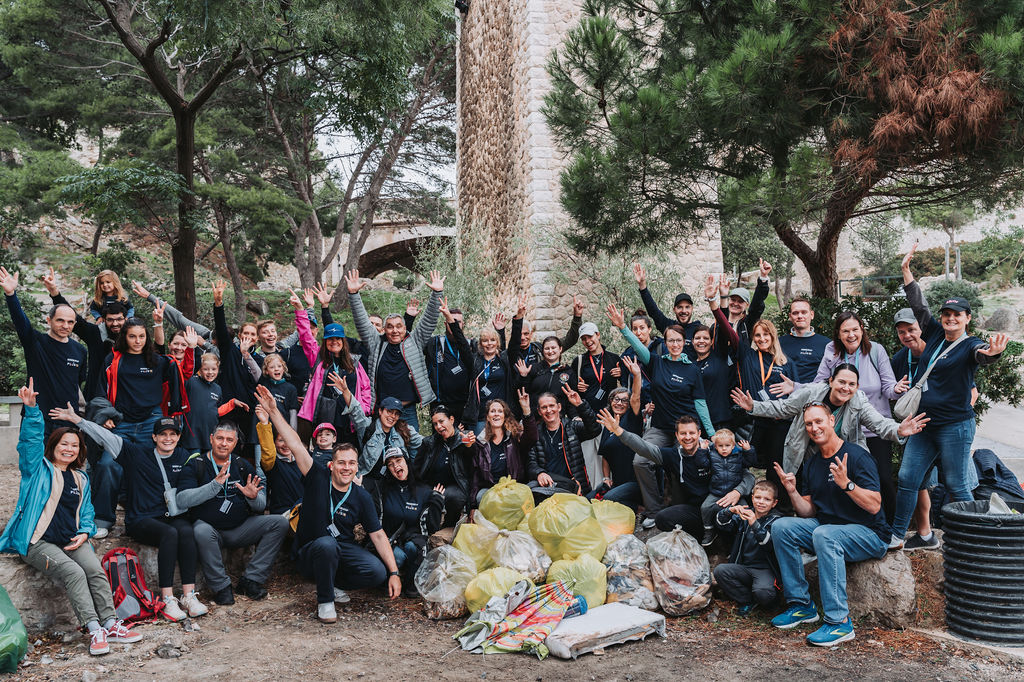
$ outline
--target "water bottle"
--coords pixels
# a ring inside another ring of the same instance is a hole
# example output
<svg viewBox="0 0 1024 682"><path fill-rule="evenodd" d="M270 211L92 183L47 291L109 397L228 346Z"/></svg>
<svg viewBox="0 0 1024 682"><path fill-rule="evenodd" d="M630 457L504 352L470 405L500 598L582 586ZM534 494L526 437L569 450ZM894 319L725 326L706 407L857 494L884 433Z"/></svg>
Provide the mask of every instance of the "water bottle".
<svg viewBox="0 0 1024 682"><path fill-rule="evenodd" d="M577 595L573 599L562 618L568 618L585 614L588 610L588 605L586 599L581 595Z"/></svg>

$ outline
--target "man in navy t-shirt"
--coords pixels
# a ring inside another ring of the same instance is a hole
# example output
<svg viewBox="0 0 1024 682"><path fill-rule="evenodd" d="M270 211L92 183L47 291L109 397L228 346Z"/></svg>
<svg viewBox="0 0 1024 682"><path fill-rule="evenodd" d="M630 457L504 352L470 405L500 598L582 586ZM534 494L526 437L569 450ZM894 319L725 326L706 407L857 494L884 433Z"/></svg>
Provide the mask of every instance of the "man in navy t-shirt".
<svg viewBox="0 0 1024 682"><path fill-rule="evenodd" d="M813 382L824 353L825 348L831 340L828 336L816 333L811 325L814 318L814 313L809 300L803 297L797 297L791 301L789 308L789 319L792 326L790 332L779 339L780 345L787 358L793 363L796 376L795 381L802 384Z"/></svg>
<svg viewBox="0 0 1024 682"><path fill-rule="evenodd" d="M800 624L818 622L819 616L810 595L800 549L814 552L818 558L819 586L826 624L807 637L808 643L819 646L831 646L855 638L846 597L846 563L882 558L886 551L891 531L881 510L881 497L877 469L869 452L856 444L843 441L835 432L835 417L823 403L813 402L804 407L802 419L808 435L821 454L808 456L803 463L801 488L798 493L795 474L786 472L776 463L775 468L798 516L780 519L773 527L773 540L788 609L771 621L779 629L790 629Z"/></svg>
<svg viewBox="0 0 1024 682"><path fill-rule="evenodd" d="M260 406L269 416L274 427L293 453L303 477L302 507L294 545L297 563L301 572L315 581L317 586L318 617L321 622L332 623L337 621L335 602L345 603L350 599L343 590L374 587L387 582L390 599L398 598L402 588L397 565L388 537L382 529L373 499L363 487L353 482L359 467L357 450L349 443L337 444L329 464L316 463L278 409L273 398L265 386L257 386L257 396ZM354 529L357 524L361 525L377 551L376 556L356 543Z"/></svg>

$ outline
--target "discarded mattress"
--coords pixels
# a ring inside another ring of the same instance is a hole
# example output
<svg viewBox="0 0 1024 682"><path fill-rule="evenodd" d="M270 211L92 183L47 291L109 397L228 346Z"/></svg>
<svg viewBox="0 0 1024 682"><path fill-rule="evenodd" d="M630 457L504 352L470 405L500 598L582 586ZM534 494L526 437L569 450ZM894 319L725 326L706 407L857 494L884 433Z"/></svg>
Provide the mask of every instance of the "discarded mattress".
<svg viewBox="0 0 1024 682"><path fill-rule="evenodd" d="M620 602L613 602L592 609L580 616L564 619L545 641L551 655L564 659L575 658L581 655L616 644L643 639L654 633L664 637L666 632L666 620L664 615L642 609Z"/></svg>

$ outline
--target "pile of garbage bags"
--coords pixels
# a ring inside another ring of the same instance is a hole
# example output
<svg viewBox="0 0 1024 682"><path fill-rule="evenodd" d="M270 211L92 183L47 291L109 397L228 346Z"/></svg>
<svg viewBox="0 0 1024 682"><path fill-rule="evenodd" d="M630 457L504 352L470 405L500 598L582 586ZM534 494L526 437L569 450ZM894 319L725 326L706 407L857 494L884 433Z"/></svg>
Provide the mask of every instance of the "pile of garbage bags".
<svg viewBox="0 0 1024 682"><path fill-rule="evenodd" d="M569 494L556 494L534 507L531 489L506 476L484 496L472 522L459 525L452 545L430 550L415 575L415 586L424 600L426 613L432 620L457 618L481 608L493 597L503 597L515 584L526 580L531 586L562 581L593 608L611 600L650 610L662 608L668 615L680 615L705 607L710 601L710 568L706 554L697 541L679 529L653 537L647 544L632 534L636 520L633 510L612 501L595 501Z"/></svg>

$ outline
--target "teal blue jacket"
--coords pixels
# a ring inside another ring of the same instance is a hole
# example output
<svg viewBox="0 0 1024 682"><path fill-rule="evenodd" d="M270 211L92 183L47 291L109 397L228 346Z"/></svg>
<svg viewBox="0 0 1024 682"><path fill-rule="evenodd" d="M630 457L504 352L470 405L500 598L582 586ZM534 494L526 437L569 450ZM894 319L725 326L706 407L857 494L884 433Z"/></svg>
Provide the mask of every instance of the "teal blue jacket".
<svg viewBox="0 0 1024 682"><path fill-rule="evenodd" d="M0 551L25 555L29 547L38 528L40 537L49 524L49 519L41 526L40 521L45 512L51 519L56 503L49 505L54 482L60 474L51 462L45 458L44 423L42 414L38 407L25 407L17 449L19 454L19 466L21 480L17 505L0 538ZM79 534L85 533L92 538L96 531L88 478L84 471L72 470L82 492L77 517Z"/></svg>

